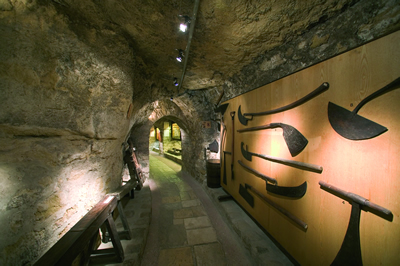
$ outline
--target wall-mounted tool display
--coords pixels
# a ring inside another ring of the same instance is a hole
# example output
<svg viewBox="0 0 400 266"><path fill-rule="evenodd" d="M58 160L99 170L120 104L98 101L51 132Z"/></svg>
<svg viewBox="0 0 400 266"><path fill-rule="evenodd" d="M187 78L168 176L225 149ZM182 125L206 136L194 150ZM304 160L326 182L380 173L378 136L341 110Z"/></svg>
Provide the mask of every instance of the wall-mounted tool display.
<svg viewBox="0 0 400 266"><path fill-rule="evenodd" d="M361 209L372 212L390 221L393 219L393 215L391 211L387 209L369 201L369 200L354 193L348 192L322 181L319 182L322 189L335 195L349 202L352 206L350 220L343 243L336 257L331 265L362 265L359 226Z"/></svg>
<svg viewBox="0 0 400 266"><path fill-rule="evenodd" d="M268 198L262 194L249 184L245 183L245 187L244 188L241 184L239 192L246 201L251 205L250 202L252 202L254 208L254 200L251 194L246 190L250 190L264 201L277 210L283 214L299 226L304 230L307 230L308 226L307 224L297 217L279 205Z"/></svg>
<svg viewBox="0 0 400 266"><path fill-rule="evenodd" d="M243 167L248 170L255 175L260 178L266 181L276 185L277 184L277 180L271 177L264 175L261 173L251 168L243 163L242 161L238 160L238 163Z"/></svg>
<svg viewBox="0 0 400 266"><path fill-rule="evenodd" d="M246 165L238 159L238 163L243 167L258 177L266 181L266 189L267 191L277 195L293 198L300 198L304 196L307 190L307 181L302 184L298 186L292 187L288 187L278 186L277 183L276 179L270 177L265 175Z"/></svg>
<svg viewBox="0 0 400 266"><path fill-rule="evenodd" d="M235 134L234 127L234 121L235 113L234 111L230 113L232 120L232 149L231 153L232 152L231 169L231 178L233 181L234 177L234 138Z"/></svg>
<svg viewBox="0 0 400 266"><path fill-rule="evenodd" d="M243 141L241 144L241 151L244 158L249 161L252 161L252 156L256 156L261 158L267 160L277 163L304 170L318 173L322 173L324 167L316 165L302 162L300 162L276 157L267 155L259 154L247 151L247 144L245 150Z"/></svg>
<svg viewBox="0 0 400 266"><path fill-rule="evenodd" d="M387 128L376 123L357 114L360 108L368 102L392 90L396 89L400 87L400 77L399 77L384 87L377 91L371 94L365 98L355 107L353 111L350 111L331 102L329 102L328 107L328 116L330 123L332 127L337 133L345 138L352 140L361 140L373 138L387 131Z"/></svg>
<svg viewBox="0 0 400 266"><path fill-rule="evenodd" d="M243 132L260 130L267 129L271 129L279 127L282 128L283 132L283 136L292 157L294 157L300 153L307 145L308 141L297 129L292 126L282 123L271 123L266 125L248 128L237 130L237 132Z"/></svg>
<svg viewBox="0 0 400 266"><path fill-rule="evenodd" d="M308 101L317 96L328 89L329 87L329 83L325 82L316 89L302 98L292 103L282 107L275 109L263 112L255 113L246 113L242 114L241 110L241 106L239 106L238 111L238 118L240 122L244 125L247 125L247 120L252 120L253 116L269 115L289 110L290 109L294 108ZM245 116L250 116L250 118L246 118Z"/></svg>

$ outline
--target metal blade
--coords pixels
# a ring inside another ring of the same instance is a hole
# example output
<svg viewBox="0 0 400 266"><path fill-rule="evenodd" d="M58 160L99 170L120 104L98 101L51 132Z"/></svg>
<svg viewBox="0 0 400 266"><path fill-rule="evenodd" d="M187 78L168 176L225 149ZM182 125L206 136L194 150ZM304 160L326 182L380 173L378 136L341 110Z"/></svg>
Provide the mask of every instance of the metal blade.
<svg viewBox="0 0 400 266"><path fill-rule="evenodd" d="M350 218L349 223L344 240L340 249L337 255L331 265L349 265L353 266L362 265L362 260L359 229L360 217L361 208L359 204L355 202L352 202L352 206Z"/></svg>
<svg viewBox="0 0 400 266"><path fill-rule="evenodd" d="M361 116L346 109L331 102L329 102L328 107L328 115L329 121L333 129L340 135L345 138L352 140L361 140L373 138L387 131L388 129L372 121Z"/></svg>
<svg viewBox="0 0 400 266"><path fill-rule="evenodd" d="M308 144L308 140L295 128L286 124L281 123L280 127L281 126L283 130L283 136L290 152L292 157L294 157L300 153L307 145Z"/></svg>
<svg viewBox="0 0 400 266"><path fill-rule="evenodd" d="M244 144L245 143L241 142L241 151L242 155L246 160L251 161L252 161L252 153L248 152L247 149L247 145L246 147L246 151L244 148Z"/></svg>
<svg viewBox="0 0 400 266"><path fill-rule="evenodd" d="M240 184L239 191L239 193L246 201L251 207L254 207L254 198L247 190L244 186Z"/></svg>
<svg viewBox="0 0 400 266"><path fill-rule="evenodd" d="M216 113L220 112L223 116L225 112L229 104L230 103L226 103L224 104L223 104L214 109L215 114Z"/></svg>
<svg viewBox="0 0 400 266"><path fill-rule="evenodd" d="M242 115L241 110L241 106L239 106L238 111L238 118L241 123L241 124L246 125L247 125L247 121L252 119L246 118L246 117Z"/></svg>
<svg viewBox="0 0 400 266"><path fill-rule="evenodd" d="M266 190L269 192L279 195L287 197L296 198L300 198L304 196L307 190L307 182L304 182L304 183L298 186L292 187L286 187L274 185L272 185L268 183L266 183Z"/></svg>

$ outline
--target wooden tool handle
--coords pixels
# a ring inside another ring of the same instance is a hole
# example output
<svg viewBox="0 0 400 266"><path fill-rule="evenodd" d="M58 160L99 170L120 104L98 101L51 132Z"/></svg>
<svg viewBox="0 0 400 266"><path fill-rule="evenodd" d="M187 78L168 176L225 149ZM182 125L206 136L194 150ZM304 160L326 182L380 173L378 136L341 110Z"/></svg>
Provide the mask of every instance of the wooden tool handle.
<svg viewBox="0 0 400 266"><path fill-rule="evenodd" d="M365 98L358 104L352 112L355 113L357 113L361 107L371 100L376 98L390 91L395 89L400 88L400 77L399 77L384 87L376 91Z"/></svg>
<svg viewBox="0 0 400 266"><path fill-rule="evenodd" d="M281 123L272 123L270 124L259 126L248 128L241 129L237 130L237 132L241 132L254 131L258 130L274 128L282 126L281 125Z"/></svg>
<svg viewBox="0 0 400 266"><path fill-rule="evenodd" d="M391 211L383 207L371 202L367 199L357 194L350 192L345 191L341 189L331 185L323 181L319 181L319 185L325 189L329 191L332 191L340 195L348 201L357 203L363 206L366 206L371 209L383 215L389 216L393 214L392 213Z"/></svg>
<svg viewBox="0 0 400 266"><path fill-rule="evenodd" d="M291 109L300 105L308 101L317 96L328 89L329 87L329 83L325 82L316 89L302 98L292 103L282 107L268 111L257 113L245 113L242 115L247 116L253 116L266 115L273 114L285 111Z"/></svg>
<svg viewBox="0 0 400 266"><path fill-rule="evenodd" d="M249 189L265 201L270 205L290 219L301 227L306 230L308 227L308 225L297 217L292 214L288 211L282 207L266 197L258 191L251 186L252 185L245 184L245 187Z"/></svg>
<svg viewBox="0 0 400 266"><path fill-rule="evenodd" d="M261 173L251 168L243 163L242 161L238 160L238 163L246 169L253 173L254 174L267 182L269 182L275 185L277 184L277 180L268 176L264 175Z"/></svg>
<svg viewBox="0 0 400 266"><path fill-rule="evenodd" d="M223 90L220 95L217 101L216 106L218 106L224 94L224 90Z"/></svg>
<svg viewBox="0 0 400 266"><path fill-rule="evenodd" d="M251 153L252 155L257 156L264 159L279 163L293 167L300 169L318 173L322 173L323 169L323 167L321 166L307 163L290 160L272 156L266 155L261 154Z"/></svg>

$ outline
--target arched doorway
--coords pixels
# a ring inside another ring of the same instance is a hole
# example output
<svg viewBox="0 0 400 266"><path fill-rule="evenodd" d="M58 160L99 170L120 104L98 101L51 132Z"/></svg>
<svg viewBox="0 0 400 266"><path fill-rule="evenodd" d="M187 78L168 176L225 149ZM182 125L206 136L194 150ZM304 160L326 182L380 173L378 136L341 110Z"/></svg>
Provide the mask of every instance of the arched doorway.
<svg viewBox="0 0 400 266"><path fill-rule="evenodd" d="M150 129L149 138L149 151L154 152L178 163L182 165L182 158L184 154L184 144L186 140L187 134L185 134L185 130L182 126L182 122L178 118L171 116L165 116L156 121Z"/></svg>

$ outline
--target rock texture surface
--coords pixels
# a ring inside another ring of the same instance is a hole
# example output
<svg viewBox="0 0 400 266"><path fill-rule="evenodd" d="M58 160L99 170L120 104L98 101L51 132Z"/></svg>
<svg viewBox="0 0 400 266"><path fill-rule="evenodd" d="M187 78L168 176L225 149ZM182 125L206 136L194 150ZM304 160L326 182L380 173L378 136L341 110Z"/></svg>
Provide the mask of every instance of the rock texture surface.
<svg viewBox="0 0 400 266"><path fill-rule="evenodd" d="M123 167L122 159L123 143L129 135L133 138L144 170L148 176L149 132L154 123L161 123L165 117L177 122L182 130L182 169L200 181L204 181L206 173L204 148L216 138L219 142L218 123L220 116L213 111L219 97L224 92L223 100L231 98L394 31L400 29L400 0L390 0L236 1L225 0L221 1L204 0L200 2L184 82L179 90L172 83L173 77L179 77L183 66L176 61L177 49L185 49L189 36L176 31L180 14L192 16L195 1L153 1L0 0L0 120L0 224L6 232L0 236L0 265L30 265L53 244L105 194L120 185ZM203 128L203 121L211 121L211 128Z"/></svg>

